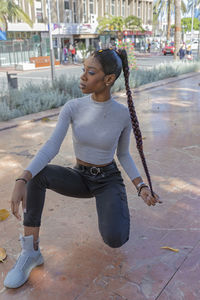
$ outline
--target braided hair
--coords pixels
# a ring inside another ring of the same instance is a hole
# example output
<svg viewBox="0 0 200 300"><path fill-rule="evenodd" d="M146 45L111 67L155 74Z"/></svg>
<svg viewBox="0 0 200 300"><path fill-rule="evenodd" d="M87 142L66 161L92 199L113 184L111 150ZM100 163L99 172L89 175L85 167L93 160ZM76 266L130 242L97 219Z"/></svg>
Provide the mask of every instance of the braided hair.
<svg viewBox="0 0 200 300"><path fill-rule="evenodd" d="M115 74L116 78L115 80L120 76L122 68L124 74L126 91L128 106L134 134L136 141L137 148L144 168L150 189L152 195L154 198L154 194L152 186L150 174L147 165L145 157L143 150L143 144L141 131L139 126L139 122L137 117L135 108L132 97L132 93L129 84L129 76L130 72L129 71L128 60L126 50L122 49L119 49L116 51L112 49L106 49L93 52L92 56L96 58L101 65L105 75Z"/></svg>

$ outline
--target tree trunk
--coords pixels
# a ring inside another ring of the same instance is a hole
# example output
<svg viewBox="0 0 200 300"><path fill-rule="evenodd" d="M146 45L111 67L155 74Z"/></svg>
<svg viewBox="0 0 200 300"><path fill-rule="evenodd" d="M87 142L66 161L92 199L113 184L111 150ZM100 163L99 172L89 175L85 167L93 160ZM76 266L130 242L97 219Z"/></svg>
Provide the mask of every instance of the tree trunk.
<svg viewBox="0 0 200 300"><path fill-rule="evenodd" d="M8 30L8 22L5 16L3 16L5 28L5 32L9 31Z"/></svg>
<svg viewBox="0 0 200 300"><path fill-rule="evenodd" d="M171 26L171 0L168 0L167 12L168 16L168 20L167 35L167 40L170 40L170 36Z"/></svg>
<svg viewBox="0 0 200 300"><path fill-rule="evenodd" d="M177 54L180 48L181 34L181 0L175 0L175 46L174 55L174 59L178 59L178 58Z"/></svg>

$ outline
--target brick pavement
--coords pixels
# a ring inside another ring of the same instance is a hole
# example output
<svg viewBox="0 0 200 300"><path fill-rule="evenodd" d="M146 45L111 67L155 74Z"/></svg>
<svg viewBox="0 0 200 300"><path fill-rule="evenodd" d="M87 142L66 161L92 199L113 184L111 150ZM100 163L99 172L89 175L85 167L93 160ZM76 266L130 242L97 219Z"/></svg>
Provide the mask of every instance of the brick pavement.
<svg viewBox="0 0 200 300"><path fill-rule="evenodd" d="M22 230L22 225L12 216L0 223L1 229L0 246L6 249L8 256L4 263L0 265L1 270L0 295L0 300L31 300L42 299L87 300L200 300L200 270L199 256L200 242L200 210L199 206L200 194L200 138L199 123L200 105L199 74L192 74L195 76L175 81L158 83L154 88L139 89L134 97L144 140L144 148L155 188L163 200L163 204L150 208L144 205L143 201L137 197L131 183L123 172L128 194L131 217L131 232L130 239L121 249L111 249L103 244L98 232L96 211L94 201L90 199L73 199L48 191L46 201L41 232L41 246L45 261L44 266L39 267L32 272L29 282L17 290L8 290L3 287L3 278L14 262L19 251L18 235ZM1 123L0 138L1 142L0 153L0 208L9 208L9 200L15 177L23 169L50 134L56 122L57 116L52 116L46 123L40 118L53 112L49 111ZM71 140L71 132L69 132L54 163L71 166L75 163ZM144 173L132 137L131 152L142 174ZM118 101L125 104L126 100L124 93L117 93ZM167 250L161 249L162 245L180 249L178 253ZM4 129L10 124L15 125L12 129ZM31 122L34 118L39 121ZM53 113L57 114L59 109Z"/></svg>

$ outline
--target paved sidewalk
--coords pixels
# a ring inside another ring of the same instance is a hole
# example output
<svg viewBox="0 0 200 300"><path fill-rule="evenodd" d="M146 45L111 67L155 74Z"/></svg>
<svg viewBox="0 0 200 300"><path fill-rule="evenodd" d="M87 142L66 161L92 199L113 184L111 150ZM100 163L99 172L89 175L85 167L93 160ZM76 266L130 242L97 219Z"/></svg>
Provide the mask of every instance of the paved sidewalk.
<svg viewBox="0 0 200 300"><path fill-rule="evenodd" d="M41 231L41 246L45 261L45 265L32 271L30 280L21 288L14 290L8 290L3 287L3 279L15 261L20 248L18 240L19 233L22 233L22 225L12 216L0 223L1 229L0 246L6 249L8 256L4 263L0 265L1 270L0 293L0 300L105 300L200 300L200 294L200 210L199 206L200 194L200 132L199 127L200 121L200 74L188 78L175 80L170 83L152 88L148 87L138 90L134 97L144 141L144 148L155 190L161 197L163 204L150 208L146 206L141 199L137 197L134 189L127 176L123 173L127 189L131 218L131 232L130 239L121 249L112 249L104 245L98 232L95 204L94 199L73 199L47 191ZM56 122L59 109L1 123L0 140L0 208L9 208L9 200L16 176L27 164L50 134ZM53 162L65 166L74 166L74 157L71 140L71 132L69 132L63 144L59 153ZM131 152L142 175L144 174L139 157L136 151L134 139L132 137ZM125 104L127 100L123 92L116 95L119 101ZM162 245L179 249L179 252L161 249ZM55 115L47 119L40 119L50 114ZM31 121L36 118L40 121ZM13 128L7 129L11 124Z"/></svg>

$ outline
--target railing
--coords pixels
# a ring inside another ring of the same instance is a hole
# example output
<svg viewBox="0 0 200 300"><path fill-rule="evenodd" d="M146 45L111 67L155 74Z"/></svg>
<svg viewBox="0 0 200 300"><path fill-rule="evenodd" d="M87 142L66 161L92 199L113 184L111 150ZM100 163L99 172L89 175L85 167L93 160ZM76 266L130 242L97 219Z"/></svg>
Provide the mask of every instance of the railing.
<svg viewBox="0 0 200 300"><path fill-rule="evenodd" d="M0 66L15 66L16 64L27 63L30 61L30 57L47 56L49 55L49 51L48 44L45 39L42 43L38 43L31 41L33 40L21 40L19 41L0 41Z"/></svg>

